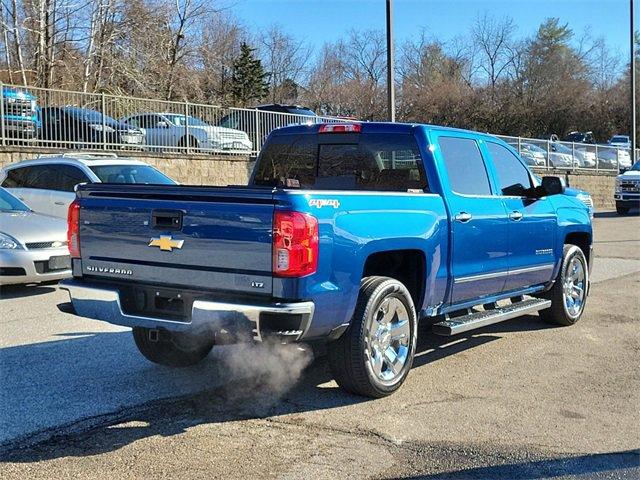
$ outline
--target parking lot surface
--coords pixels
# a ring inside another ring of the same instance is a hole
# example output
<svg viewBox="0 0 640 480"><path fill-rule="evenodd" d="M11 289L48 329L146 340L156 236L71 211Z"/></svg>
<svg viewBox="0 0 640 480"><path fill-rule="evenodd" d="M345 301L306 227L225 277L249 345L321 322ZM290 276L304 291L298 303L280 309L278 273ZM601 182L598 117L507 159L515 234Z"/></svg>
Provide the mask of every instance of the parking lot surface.
<svg viewBox="0 0 640 480"><path fill-rule="evenodd" d="M2 478L248 478L510 478L640 478L640 294L640 217L619 217L606 211L595 218L595 258L592 289L584 316L577 325L567 328L550 327L532 315L451 338L438 338L423 330L414 368L402 389L391 397L373 401L343 393L329 377L326 362L297 347L243 346L217 347L202 365L174 370L147 363L138 353L128 330L74 317L57 308L68 299L55 285L5 288L1 293L0 338L0 449Z"/></svg>

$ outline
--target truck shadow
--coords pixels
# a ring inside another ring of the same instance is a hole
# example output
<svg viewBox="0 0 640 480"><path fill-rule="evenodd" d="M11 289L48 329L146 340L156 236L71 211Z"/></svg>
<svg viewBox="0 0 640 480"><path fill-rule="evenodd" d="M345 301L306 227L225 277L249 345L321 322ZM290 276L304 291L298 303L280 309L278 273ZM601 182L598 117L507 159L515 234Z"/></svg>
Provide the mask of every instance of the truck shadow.
<svg viewBox="0 0 640 480"><path fill-rule="evenodd" d="M130 332L98 333L85 332L85 336L66 336L58 341L0 349L0 367L4 380L0 392L0 399L5 407L0 418L0 425L7 431L17 430L26 421L35 422L30 434L15 441L0 443L0 461L29 463L70 456L88 456L117 450L138 440L154 436L170 437L185 432L188 428L203 424L215 424L250 419L269 419L284 415L333 409L366 402L372 400L342 392L332 380L325 356L317 358L289 383L274 381L270 369L261 369L258 375L240 375L230 369L224 357L237 346L217 347L207 359L197 366L175 370L151 364L142 358L133 345ZM421 336L414 365L418 369L447 357L499 339L501 333L547 328L535 315L454 337ZM37 426L47 423L64 426L38 432ZM99 412L89 407L98 403L102 406Z"/></svg>
<svg viewBox="0 0 640 480"><path fill-rule="evenodd" d="M447 472L425 475L418 475L407 477L398 477L407 480L447 480L510 479L541 480L559 477L590 476L586 478L625 478L625 473L629 474L629 478L637 478L638 469L640 464L640 450L631 450L614 452L562 457L497 465L456 469Z"/></svg>
<svg viewBox="0 0 640 480"><path fill-rule="evenodd" d="M47 283L45 284L19 285L7 285L0 287L0 300L7 299L16 299L34 296L41 295L53 292L56 290L56 286L51 283Z"/></svg>

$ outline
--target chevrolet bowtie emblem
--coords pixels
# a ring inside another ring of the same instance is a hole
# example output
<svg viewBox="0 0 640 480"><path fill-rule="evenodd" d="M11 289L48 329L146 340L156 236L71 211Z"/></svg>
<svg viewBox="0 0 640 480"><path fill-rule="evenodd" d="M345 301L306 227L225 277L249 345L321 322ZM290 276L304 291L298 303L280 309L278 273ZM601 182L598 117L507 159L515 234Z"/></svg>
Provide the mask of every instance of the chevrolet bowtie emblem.
<svg viewBox="0 0 640 480"><path fill-rule="evenodd" d="M152 238L148 246L151 247L159 247L163 251L171 251L175 248L177 249L181 249L185 240L173 240L171 236L166 235L162 235L158 238Z"/></svg>

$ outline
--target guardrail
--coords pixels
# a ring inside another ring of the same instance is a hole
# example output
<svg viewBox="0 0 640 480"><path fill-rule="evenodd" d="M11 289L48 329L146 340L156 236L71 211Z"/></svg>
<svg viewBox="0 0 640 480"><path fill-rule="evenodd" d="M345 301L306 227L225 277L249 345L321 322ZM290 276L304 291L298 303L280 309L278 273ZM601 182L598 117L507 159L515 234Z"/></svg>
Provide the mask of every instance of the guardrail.
<svg viewBox="0 0 640 480"><path fill-rule="evenodd" d="M353 121L334 117L297 115L253 109L226 107L188 102L179 102L32 87L26 88L0 83L0 144L67 149L82 149L108 151L146 151L191 154L222 153L232 155L258 155L266 136L275 128L295 124ZM593 145L497 135L515 148L529 165L541 168L574 170L580 169L617 171L631 166L630 150L606 145Z"/></svg>

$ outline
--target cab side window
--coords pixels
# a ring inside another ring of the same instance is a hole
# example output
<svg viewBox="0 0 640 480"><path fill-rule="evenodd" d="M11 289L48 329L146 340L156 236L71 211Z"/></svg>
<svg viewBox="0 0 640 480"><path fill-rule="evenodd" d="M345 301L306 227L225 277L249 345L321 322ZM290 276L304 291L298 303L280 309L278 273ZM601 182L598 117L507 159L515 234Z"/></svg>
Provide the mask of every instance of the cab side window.
<svg viewBox="0 0 640 480"><path fill-rule="evenodd" d="M55 190L69 192L73 192L75 187L77 184L90 181L88 177L78 168L70 165L57 165L52 167L52 173L55 179Z"/></svg>
<svg viewBox="0 0 640 480"><path fill-rule="evenodd" d="M491 195L491 188L487 172L482 155L476 141L472 139L442 136L437 140L442 154L449 179L451 190L456 193L466 195Z"/></svg>
<svg viewBox="0 0 640 480"><path fill-rule="evenodd" d="M492 142L487 142L487 146L493 161L494 166L498 175L499 186L501 190L502 195L511 196L523 196L531 186L531 178L527 169L513 153L503 146Z"/></svg>
<svg viewBox="0 0 640 480"><path fill-rule="evenodd" d="M30 167L25 167L26 173L24 188L40 189L49 190L54 190L56 185L55 177L52 173L50 167L43 165L38 165Z"/></svg>

